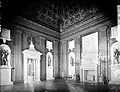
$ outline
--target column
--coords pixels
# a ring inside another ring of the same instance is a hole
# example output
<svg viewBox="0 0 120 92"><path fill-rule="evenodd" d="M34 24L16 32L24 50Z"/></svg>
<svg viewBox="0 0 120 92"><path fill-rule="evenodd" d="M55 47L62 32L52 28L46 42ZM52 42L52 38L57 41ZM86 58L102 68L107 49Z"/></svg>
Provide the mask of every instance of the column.
<svg viewBox="0 0 120 92"><path fill-rule="evenodd" d="M68 74L68 41L62 41L61 44L62 44L61 49L61 56L60 67L61 65L60 69L62 73L60 73L64 76L67 76Z"/></svg>
<svg viewBox="0 0 120 92"><path fill-rule="evenodd" d="M13 83L23 82L23 64L22 60L23 62L22 57L22 31L17 29L13 31L15 31L15 41L14 45L15 43L14 47L15 45L14 52L14 69L15 67L14 72L14 76L15 76L13 81L15 82Z"/></svg>
<svg viewBox="0 0 120 92"><path fill-rule="evenodd" d="M60 77L64 77L64 67L63 64L64 66L63 61L63 44L64 43L60 42L60 66L59 64L60 68Z"/></svg>
<svg viewBox="0 0 120 92"><path fill-rule="evenodd" d="M80 68L79 70L80 62L80 36L76 38L75 41L75 62L76 60L75 69L75 74L80 74Z"/></svg>
<svg viewBox="0 0 120 92"><path fill-rule="evenodd" d="M98 38L99 36L98 40L99 44L98 43L99 46L98 47L99 51L98 49L99 53L98 51L99 55L99 58L100 56L101 60L99 60L99 64L100 68L99 66L100 71L99 69L100 73L98 75L98 79L99 77L98 81L101 81L99 80L105 76L108 77L108 49L107 36L107 31L108 27L107 26L103 26L105 27L100 28L98 34Z"/></svg>
<svg viewBox="0 0 120 92"><path fill-rule="evenodd" d="M46 80L46 39L44 37L40 36L39 37L39 41L38 39L39 43L40 44L36 45L38 50L39 50L43 53L41 59L41 61L40 64L41 62L40 67L40 77L41 81L44 80Z"/></svg>

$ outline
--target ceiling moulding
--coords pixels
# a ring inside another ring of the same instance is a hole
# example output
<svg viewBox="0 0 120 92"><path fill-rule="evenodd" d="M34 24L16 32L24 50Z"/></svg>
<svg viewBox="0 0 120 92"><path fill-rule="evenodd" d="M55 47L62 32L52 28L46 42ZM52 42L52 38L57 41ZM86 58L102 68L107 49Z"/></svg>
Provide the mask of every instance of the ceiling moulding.
<svg viewBox="0 0 120 92"><path fill-rule="evenodd" d="M36 1L26 2L26 3L24 7L23 9L22 7L22 11L18 12L18 15L30 20L42 25L52 29L55 31L59 31L58 28L59 30L59 26L57 22L58 18L59 18L58 13L58 5L55 4L55 0L54 2L48 1L42 0L44 1L38 1L34 0Z"/></svg>
<svg viewBox="0 0 120 92"><path fill-rule="evenodd" d="M74 27L70 28L62 33L61 33L60 37L61 35L61 39L63 39L73 35L76 35L87 29L91 29L89 28L97 26L102 25L100 24L107 22L105 21L109 21L109 18L104 16L103 15L103 14L98 15L100 16L96 16L92 18L91 17L91 21L86 21L82 23L79 23L81 24L76 27Z"/></svg>
<svg viewBox="0 0 120 92"><path fill-rule="evenodd" d="M97 26L93 26L87 29L82 30L75 33L61 36L61 39L59 40L63 41L71 39L75 38L74 39L86 34L91 34L89 33L97 32L98 31L100 27L107 26L111 27L111 25L112 25L110 21L108 21L98 24L95 25Z"/></svg>
<svg viewBox="0 0 120 92"><path fill-rule="evenodd" d="M62 17L64 21L63 28L67 28L70 27L70 26L75 24L76 22L84 20L88 17L93 15L97 12L98 12L99 9L94 5L91 5L87 6L89 5L85 6L87 5L82 6L78 5L79 6L76 6L72 9L63 14Z"/></svg>
<svg viewBox="0 0 120 92"><path fill-rule="evenodd" d="M11 24L12 23L15 25L23 27L29 29L33 30L39 33L40 33L54 37L58 39L60 38L60 33L57 31L55 31L46 27L32 21L25 18L23 18L20 16L15 16L17 17L13 19L15 20L12 20Z"/></svg>
<svg viewBox="0 0 120 92"><path fill-rule="evenodd" d="M63 34L68 34L68 32L70 32L74 30L75 29L79 29L77 28L84 29L84 27L88 27L94 24L95 23L96 23L103 20L105 17L104 13L99 12L99 13L94 14L94 15L87 18L86 20L80 21L71 26L67 28L64 28L62 34L61 32L61 36ZM101 19L101 20L100 21L100 19ZM99 21L98 22L98 20L99 20Z"/></svg>
<svg viewBox="0 0 120 92"><path fill-rule="evenodd" d="M37 32L39 31L37 30L25 27L11 23L8 24L8 25L11 30L16 30L14 31L18 30L18 29L23 31L23 33L26 33L30 35L31 34L37 34L38 36L39 38L40 36L46 38L44 39L49 39L53 40L60 41L60 37L55 35L47 34L41 32Z"/></svg>

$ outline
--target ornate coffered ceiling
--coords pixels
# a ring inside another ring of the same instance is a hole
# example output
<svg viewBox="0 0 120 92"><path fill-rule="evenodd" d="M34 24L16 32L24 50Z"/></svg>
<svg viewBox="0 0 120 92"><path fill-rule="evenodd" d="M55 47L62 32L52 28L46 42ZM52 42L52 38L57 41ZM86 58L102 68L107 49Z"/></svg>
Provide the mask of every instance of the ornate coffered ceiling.
<svg viewBox="0 0 120 92"><path fill-rule="evenodd" d="M15 1L13 5L13 1L12 3L12 5L9 0L6 0L7 3L9 1L10 3L8 8L11 7L12 7L11 11L13 11L12 13L14 12L21 16L30 20L32 20L32 21L47 27L60 32L60 28L67 28L75 24L76 23L84 20L91 16L95 16L93 15L100 10L95 1L96 0L70 0L72 1L66 0L24 0L24 2L19 1Z"/></svg>
<svg viewBox="0 0 120 92"><path fill-rule="evenodd" d="M33 20L34 21L43 25L49 27L56 29L60 30L59 29L60 27L65 28L70 26L77 22L82 20L86 18L85 17L89 16L91 14L96 12L97 8L94 7L96 6L90 5L85 5L87 4L86 0L85 0L81 2L76 0L78 2L72 1L67 2L69 1L64 1L64 3L59 1L53 1L45 0L43 1L35 1L27 2L25 6L29 6L26 8L27 7L23 8L23 9L21 14L26 17L26 16Z"/></svg>

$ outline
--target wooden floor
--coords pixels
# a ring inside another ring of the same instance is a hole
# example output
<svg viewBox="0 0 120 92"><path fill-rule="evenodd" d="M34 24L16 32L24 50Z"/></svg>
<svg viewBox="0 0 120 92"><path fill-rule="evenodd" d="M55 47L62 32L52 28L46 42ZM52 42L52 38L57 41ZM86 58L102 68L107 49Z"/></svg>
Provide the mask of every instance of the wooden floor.
<svg viewBox="0 0 120 92"><path fill-rule="evenodd" d="M120 85L112 86L114 85L110 86L109 86L101 84L97 84L85 83L78 83L74 81L66 81L64 80L61 79L57 80L52 80L46 81L36 82L32 84L26 84L22 83L20 84L16 84L4 86L0 86L1 91L0 92L120 92Z"/></svg>

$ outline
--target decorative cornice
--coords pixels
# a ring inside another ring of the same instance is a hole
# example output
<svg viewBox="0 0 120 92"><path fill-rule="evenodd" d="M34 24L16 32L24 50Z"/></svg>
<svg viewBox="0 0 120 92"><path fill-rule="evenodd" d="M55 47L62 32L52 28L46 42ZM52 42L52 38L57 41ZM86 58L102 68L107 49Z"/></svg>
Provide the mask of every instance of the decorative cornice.
<svg viewBox="0 0 120 92"><path fill-rule="evenodd" d="M18 25L9 23L11 24L9 25L15 26L14 29L15 31L16 29L15 30L16 26L19 26L19 28L21 31L22 29L24 33L29 35L33 34L33 33L43 37L46 39L49 39L59 41L60 39L60 38L53 35L53 36L46 34L41 33L36 31L33 29L33 30L26 27L25 27Z"/></svg>
<svg viewBox="0 0 120 92"><path fill-rule="evenodd" d="M100 14L95 16L94 17L87 21L82 22L84 23L78 23L80 24L76 27L73 27L68 29L62 33L61 34L61 39L64 39L73 35L75 35L83 31L84 30L85 30L98 25L102 23L104 23L110 19L103 14Z"/></svg>
<svg viewBox="0 0 120 92"><path fill-rule="evenodd" d="M65 11L64 15L65 14L63 17L64 23L63 28L67 28L71 26L72 25L73 25L77 22L84 20L86 20L86 18L91 16L95 14L97 12L98 12L99 9L96 7L94 6L96 5L87 5L83 4L82 6L78 4L78 5L74 7L68 11L67 10L67 14Z"/></svg>
<svg viewBox="0 0 120 92"><path fill-rule="evenodd" d="M94 21L94 20L98 21L95 19L99 19L97 18L103 17L104 13L99 12L97 13L92 16L86 18L86 20L80 21L71 26L67 28L64 28L62 33L63 35L66 31L70 31L76 29L76 28L81 27L88 24L89 23Z"/></svg>
<svg viewBox="0 0 120 92"><path fill-rule="evenodd" d="M59 39L60 37L60 33L58 32L45 27L32 21L25 18L19 17L21 16L15 16L17 17L13 20L13 24L19 25L20 26L25 27L29 29L33 29L33 30L38 32L41 33L46 34L50 36L53 36Z"/></svg>

